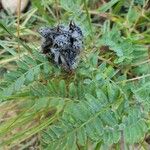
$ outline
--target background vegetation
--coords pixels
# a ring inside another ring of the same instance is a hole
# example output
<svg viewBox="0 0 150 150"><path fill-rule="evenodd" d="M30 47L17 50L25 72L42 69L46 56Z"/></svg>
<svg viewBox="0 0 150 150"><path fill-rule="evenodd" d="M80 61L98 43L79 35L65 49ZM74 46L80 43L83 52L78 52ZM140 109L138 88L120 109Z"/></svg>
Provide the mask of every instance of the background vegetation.
<svg viewBox="0 0 150 150"><path fill-rule="evenodd" d="M32 4L27 12L22 14L14 15L1 11L0 14L0 107L0 149L27 149L68 150L80 150L133 149L149 149L150 137L149 138L150 128L150 4L148 0L70 0L32 0ZM70 20L74 20L82 29L84 34L84 51L81 57L81 61L78 67L73 74L69 74L49 62L40 51L40 37L36 30L42 26L52 26L61 23L68 24Z"/></svg>

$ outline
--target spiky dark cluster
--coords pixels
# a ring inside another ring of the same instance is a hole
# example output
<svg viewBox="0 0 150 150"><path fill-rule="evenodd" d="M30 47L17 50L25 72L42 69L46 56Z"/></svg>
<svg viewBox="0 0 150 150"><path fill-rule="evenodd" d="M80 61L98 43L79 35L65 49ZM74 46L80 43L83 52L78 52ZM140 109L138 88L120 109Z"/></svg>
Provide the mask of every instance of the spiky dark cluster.
<svg viewBox="0 0 150 150"><path fill-rule="evenodd" d="M69 26L58 25L57 27L43 27L39 29L39 32L42 37L43 37L42 46L41 44L42 52L45 54L55 63L59 66L63 67L65 70L70 71L75 69L76 68L79 61L79 57L81 52L83 48L83 35L81 30L79 26L77 26L74 22L70 22Z"/></svg>

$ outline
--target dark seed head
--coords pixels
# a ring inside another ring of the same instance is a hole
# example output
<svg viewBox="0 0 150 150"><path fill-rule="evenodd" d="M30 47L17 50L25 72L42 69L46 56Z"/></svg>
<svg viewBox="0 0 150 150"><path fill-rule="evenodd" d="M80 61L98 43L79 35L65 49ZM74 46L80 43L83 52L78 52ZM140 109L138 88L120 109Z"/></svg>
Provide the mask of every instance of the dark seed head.
<svg viewBox="0 0 150 150"><path fill-rule="evenodd" d="M38 31L40 34L44 39L42 43L42 50L44 54L49 53L49 56L54 56L50 58L53 60L52 61L56 63L57 65L62 66L66 69L64 70L73 70L76 68L79 61L80 52L82 51L83 47L83 35L81 30L79 26L77 26L72 20L69 25L70 26L57 25L59 26L51 28L47 27L44 27L39 29Z"/></svg>

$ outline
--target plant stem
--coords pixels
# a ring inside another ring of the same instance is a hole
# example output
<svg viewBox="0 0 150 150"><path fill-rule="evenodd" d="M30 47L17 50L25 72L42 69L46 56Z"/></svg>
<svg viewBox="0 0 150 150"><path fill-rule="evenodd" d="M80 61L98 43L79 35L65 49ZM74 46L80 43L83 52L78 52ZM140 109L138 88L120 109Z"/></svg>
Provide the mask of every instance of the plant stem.
<svg viewBox="0 0 150 150"><path fill-rule="evenodd" d="M142 65L146 63L150 63L150 59L148 59L148 60L134 64L131 66L137 66Z"/></svg>
<svg viewBox="0 0 150 150"><path fill-rule="evenodd" d="M124 138L124 134L123 130L121 130L121 134L120 145L120 150L125 150L125 143Z"/></svg>
<svg viewBox="0 0 150 150"><path fill-rule="evenodd" d="M56 7L56 11L57 23L59 24L60 23L59 14L59 13L58 0L55 0Z"/></svg>
<svg viewBox="0 0 150 150"><path fill-rule="evenodd" d="M150 77L150 74L145 74L147 75L140 76L126 80L123 80L115 83L118 83L116 84L120 83L133 81L142 79L148 77Z"/></svg>
<svg viewBox="0 0 150 150"><path fill-rule="evenodd" d="M29 54L26 52L24 53L23 53L19 55L15 56L11 58L5 59L1 61L0 60L0 65L3 65L16 60L20 58L20 57L24 57L22 56Z"/></svg>
<svg viewBox="0 0 150 150"><path fill-rule="evenodd" d="M89 10L88 12L88 8L86 0L83 0L84 2L85 11L87 16L88 23L90 28L91 34L92 36L90 37L94 37L93 34L92 26Z"/></svg>
<svg viewBox="0 0 150 150"><path fill-rule="evenodd" d="M21 0L17 0L17 36L19 39L20 35L20 18L21 4ZM20 50L20 46L18 41L18 53Z"/></svg>

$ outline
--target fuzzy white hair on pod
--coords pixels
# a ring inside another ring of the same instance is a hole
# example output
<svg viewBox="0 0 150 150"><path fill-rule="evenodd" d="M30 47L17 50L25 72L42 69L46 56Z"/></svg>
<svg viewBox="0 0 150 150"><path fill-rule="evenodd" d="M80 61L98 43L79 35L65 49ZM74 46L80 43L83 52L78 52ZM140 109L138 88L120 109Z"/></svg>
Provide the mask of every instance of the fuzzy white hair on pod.
<svg viewBox="0 0 150 150"><path fill-rule="evenodd" d="M59 66L62 66L66 71L70 71L74 70L77 66L79 62L80 58L80 54L83 49L83 36L81 28L74 23L75 22L70 22L69 26L59 25L55 27L43 27L38 30L39 33L42 37L42 46L41 44L42 52L47 56L51 56L50 59L53 62Z"/></svg>

